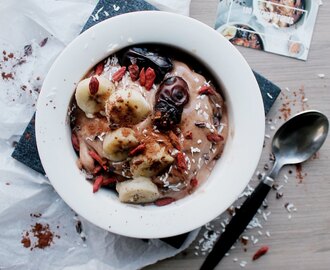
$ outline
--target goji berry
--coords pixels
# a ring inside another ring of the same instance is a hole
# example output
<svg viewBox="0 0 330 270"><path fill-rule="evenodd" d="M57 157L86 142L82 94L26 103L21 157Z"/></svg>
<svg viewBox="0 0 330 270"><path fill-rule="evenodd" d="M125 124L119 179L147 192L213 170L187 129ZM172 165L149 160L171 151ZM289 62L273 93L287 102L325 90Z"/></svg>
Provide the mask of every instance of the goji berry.
<svg viewBox="0 0 330 270"><path fill-rule="evenodd" d="M126 68L127 67L123 66L112 75L112 81L117 82L118 82L122 79L125 74L126 70Z"/></svg>
<svg viewBox="0 0 330 270"><path fill-rule="evenodd" d="M141 144L139 145L130 151L128 155L128 156L132 157L130 156L135 156L144 152L146 148L146 145L145 144Z"/></svg>
<svg viewBox="0 0 330 270"><path fill-rule="evenodd" d="M193 188L198 186L198 182L197 177L196 179L195 177L191 179L190 184L192 188L193 186Z"/></svg>
<svg viewBox="0 0 330 270"><path fill-rule="evenodd" d="M96 66L95 71L95 75L101 75L104 69L104 62L103 61L101 62Z"/></svg>
<svg viewBox="0 0 330 270"><path fill-rule="evenodd" d="M185 158L182 152L179 152L176 157L176 162L178 169L182 170L183 171L187 169L187 166Z"/></svg>
<svg viewBox="0 0 330 270"><path fill-rule="evenodd" d="M107 170L106 161L103 160L97 153L93 151L90 151L88 152L90 156L102 166L104 170Z"/></svg>
<svg viewBox="0 0 330 270"><path fill-rule="evenodd" d="M96 77L92 77L89 83L89 90L91 95L95 95L98 91L99 87L99 82L97 78Z"/></svg>
<svg viewBox="0 0 330 270"><path fill-rule="evenodd" d="M97 192L100 188L102 184L103 178L103 176L99 176L94 180L93 187L93 193Z"/></svg>
<svg viewBox="0 0 330 270"><path fill-rule="evenodd" d="M215 143L219 142L224 140L224 139L221 135L214 133L208 133L206 136L208 140L209 141Z"/></svg>
<svg viewBox="0 0 330 270"><path fill-rule="evenodd" d="M203 85L205 86L202 86L198 92L198 94L203 95L213 95L215 94L213 89L209 86L207 85Z"/></svg>
<svg viewBox="0 0 330 270"><path fill-rule="evenodd" d="M175 199L170 197L163 197L165 198L161 198L155 201L154 204L158 206L164 206L169 204L175 201Z"/></svg>
<svg viewBox="0 0 330 270"><path fill-rule="evenodd" d="M152 68L148 67L145 74L146 79L145 88L148 90L150 90L152 87L154 83L156 76L155 72Z"/></svg>
<svg viewBox="0 0 330 270"><path fill-rule="evenodd" d="M266 254L268 252L269 248L268 246L263 246L258 250L257 250L255 254L254 254L252 259L253 261L258 259L262 256Z"/></svg>
<svg viewBox="0 0 330 270"><path fill-rule="evenodd" d="M143 67L140 72L139 77L140 84L141 86L145 86L146 82L146 77L145 70Z"/></svg>
<svg viewBox="0 0 330 270"><path fill-rule="evenodd" d="M136 81L139 77L139 67L135 64L131 65L128 68L132 81Z"/></svg>

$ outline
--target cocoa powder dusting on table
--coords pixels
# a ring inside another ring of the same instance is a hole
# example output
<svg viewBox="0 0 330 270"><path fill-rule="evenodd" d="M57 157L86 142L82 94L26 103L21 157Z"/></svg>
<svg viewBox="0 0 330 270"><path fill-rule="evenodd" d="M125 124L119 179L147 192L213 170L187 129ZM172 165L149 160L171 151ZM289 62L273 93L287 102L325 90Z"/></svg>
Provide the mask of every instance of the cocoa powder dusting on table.
<svg viewBox="0 0 330 270"><path fill-rule="evenodd" d="M287 102L283 103L280 109L280 113L281 112L283 117L285 121L291 116L291 113L290 102Z"/></svg>

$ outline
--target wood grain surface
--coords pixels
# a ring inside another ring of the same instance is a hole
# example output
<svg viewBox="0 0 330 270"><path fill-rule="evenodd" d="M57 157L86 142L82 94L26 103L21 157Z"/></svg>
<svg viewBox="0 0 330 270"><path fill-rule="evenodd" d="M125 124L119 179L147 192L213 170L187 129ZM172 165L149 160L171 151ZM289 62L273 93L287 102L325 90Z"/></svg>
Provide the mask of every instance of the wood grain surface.
<svg viewBox="0 0 330 270"><path fill-rule="evenodd" d="M282 169L281 173L277 180L281 188L279 192L283 192L283 197L276 199L276 190L272 190L268 197L268 209L262 209L258 217L263 228L248 229L244 234L250 238L246 245L238 241L227 257L222 260L216 269L252 269L256 270L289 269L301 270L322 269L330 269L330 139L328 138L323 147L315 157L303 164L301 168L294 166L288 166ZM328 0L324 0L320 7L315 27L308 60L302 61L269 53L238 47L237 48L244 56L252 68L271 80L281 88L282 92L268 115L266 122L266 134L272 136L277 128L289 117L298 112L308 109L316 109L330 117L330 87L329 83L330 73L330 4ZM185 251L175 257L157 263L144 269L146 270L187 269L199 269L208 251L201 252L202 245L201 241L206 242L204 234L211 230L202 227L200 234L192 245ZM191 16L213 27L215 19L218 0L192 0L191 9ZM269 159L271 139L265 138L265 147L256 172L264 172L265 163L270 167L272 163ZM269 252L258 260L252 261L253 254L263 245L269 246ZM217 220L211 222L212 231L220 230L226 213ZM297 210L289 213L284 206L288 203L292 203ZM249 184L254 187L258 182L256 174ZM320 78L318 74L325 74L325 78ZM256 244L250 239L252 235ZM247 263L244 268L239 264L243 264ZM265 234L269 232L270 238Z"/></svg>

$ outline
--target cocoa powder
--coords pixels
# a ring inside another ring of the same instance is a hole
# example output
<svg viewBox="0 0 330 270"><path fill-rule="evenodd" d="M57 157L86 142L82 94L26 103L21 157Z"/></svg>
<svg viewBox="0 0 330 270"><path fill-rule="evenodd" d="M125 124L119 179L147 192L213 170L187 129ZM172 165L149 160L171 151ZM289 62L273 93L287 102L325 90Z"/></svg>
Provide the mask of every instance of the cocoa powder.
<svg viewBox="0 0 330 270"><path fill-rule="evenodd" d="M54 242L54 237L58 238L59 240L60 236L51 231L49 224L45 224L39 223L38 222L33 225L32 225L30 230L29 231L25 231L22 233L22 237L21 242L25 248L30 248L31 251L36 248L41 249L45 249L46 247L50 247ZM42 214L32 214L29 216L39 218Z"/></svg>

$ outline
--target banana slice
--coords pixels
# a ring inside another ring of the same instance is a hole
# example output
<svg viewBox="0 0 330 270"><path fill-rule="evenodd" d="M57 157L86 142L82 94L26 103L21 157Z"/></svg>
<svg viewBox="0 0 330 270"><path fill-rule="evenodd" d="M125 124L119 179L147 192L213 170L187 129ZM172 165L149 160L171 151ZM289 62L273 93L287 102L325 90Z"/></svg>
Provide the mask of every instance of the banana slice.
<svg viewBox="0 0 330 270"><path fill-rule="evenodd" d="M135 135L135 131L130 128L120 128L116 130L108 133L107 134L104 138L103 143L103 151L107 158L112 161L121 161L126 159L128 155L129 150L137 146L139 143Z"/></svg>
<svg viewBox="0 0 330 270"><path fill-rule="evenodd" d="M112 94L107 102L106 111L110 123L114 123L121 126L124 125L133 125L138 123L145 119L149 115L151 111L150 106L147 101L137 89L131 88L121 88Z"/></svg>
<svg viewBox="0 0 330 270"><path fill-rule="evenodd" d="M128 180L123 182L116 183L116 189L119 194L119 201L127 203L145 203L152 202L156 200L161 196L156 185L152 182L150 178L142 177L137 177L132 180Z"/></svg>
<svg viewBox="0 0 330 270"><path fill-rule="evenodd" d="M141 154L137 156L133 157L130 163L130 168L132 175L136 177L140 176L151 177L155 176L167 167L174 162L174 158L165 150L165 147L161 147L158 143L151 143L146 145L145 154Z"/></svg>
<svg viewBox="0 0 330 270"><path fill-rule="evenodd" d="M75 96L77 103L78 107L86 113L86 115L90 115L105 110L105 103L114 89L114 84L109 80L104 77L100 76L92 76L94 77L87 78L79 82L76 89Z"/></svg>

